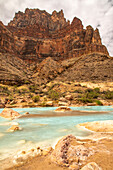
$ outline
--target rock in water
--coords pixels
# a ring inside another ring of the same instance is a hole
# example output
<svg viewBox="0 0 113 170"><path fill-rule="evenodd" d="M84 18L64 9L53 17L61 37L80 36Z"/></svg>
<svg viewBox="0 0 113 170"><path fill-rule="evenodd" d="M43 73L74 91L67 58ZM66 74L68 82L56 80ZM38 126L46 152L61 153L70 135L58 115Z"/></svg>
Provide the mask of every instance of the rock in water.
<svg viewBox="0 0 113 170"><path fill-rule="evenodd" d="M1 112L0 116L4 118L11 119L11 120L17 118L18 118L22 115L17 112L13 110L8 108L3 108L5 109Z"/></svg>
<svg viewBox="0 0 113 170"><path fill-rule="evenodd" d="M29 112L25 112L24 115L29 115Z"/></svg>
<svg viewBox="0 0 113 170"><path fill-rule="evenodd" d="M16 143L18 144L25 144L26 142L26 140L21 140Z"/></svg>
<svg viewBox="0 0 113 170"><path fill-rule="evenodd" d="M64 112L67 111L71 111L73 110L66 106L61 106L59 107L54 111Z"/></svg>
<svg viewBox="0 0 113 170"><path fill-rule="evenodd" d="M18 127L20 126L14 125L11 127L6 131L11 132L22 130L22 128Z"/></svg>

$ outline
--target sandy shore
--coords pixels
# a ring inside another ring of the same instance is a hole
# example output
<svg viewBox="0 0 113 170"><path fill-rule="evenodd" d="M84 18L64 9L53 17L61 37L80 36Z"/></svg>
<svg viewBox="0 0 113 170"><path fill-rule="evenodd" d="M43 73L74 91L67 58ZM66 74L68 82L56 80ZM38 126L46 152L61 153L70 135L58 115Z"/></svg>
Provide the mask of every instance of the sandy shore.
<svg viewBox="0 0 113 170"><path fill-rule="evenodd" d="M113 120L108 120L104 121L100 121L88 122L82 123L76 126L80 128L85 128L92 131L97 132L108 132L108 133L112 132L113 134Z"/></svg>
<svg viewBox="0 0 113 170"><path fill-rule="evenodd" d="M96 151L90 156L89 156L83 165L81 165L80 169L88 163L90 162L94 162L100 167L104 170L112 170L113 164L113 134L106 134L108 133L103 134L99 133L98 135L93 135L88 138L78 139L77 142L81 144L83 146L87 148L92 148ZM36 157L32 159L28 159L27 162L20 166L15 166L11 168L7 169L10 170L62 170L71 169L71 168L63 166L61 166L57 164L52 162L50 158L51 158L49 153L47 156L44 156ZM74 146L77 144L74 142L71 144Z"/></svg>
<svg viewBox="0 0 113 170"><path fill-rule="evenodd" d="M56 164L51 162L49 155L48 156L44 156L36 157L32 159L27 160L27 161L24 165L17 167L15 166L8 169L6 170L65 170L69 168L59 166Z"/></svg>
<svg viewBox="0 0 113 170"><path fill-rule="evenodd" d="M75 137L71 135L67 135L67 137L64 137L60 140L58 142L55 147L55 149L44 156L43 154L40 156L29 158L21 165L15 166L13 166L7 170L63 170L70 169L74 170L72 165L76 166L75 165L79 167L78 170L85 166L87 164L91 162L95 162L102 170L112 170L113 168L113 134L111 130L113 126L113 120L108 120L110 121L91 122L87 122L87 127L89 123L90 125L90 130L92 130L91 126L92 127L96 127L94 128L96 129L94 133L87 137L75 138ZM66 154L64 158L62 158L68 162L68 163L62 162L60 151L62 147L63 145L63 150L61 153L63 152ZM78 151L78 155L77 162L73 162L77 160L75 160L75 156ZM71 152L71 162L70 159L70 150ZM105 130L107 126L107 131L105 131ZM75 150L77 152L74 152L74 148ZM67 147L67 151L65 151L66 149ZM75 149L79 148L78 149L78 150ZM68 143L68 148L67 146Z"/></svg>

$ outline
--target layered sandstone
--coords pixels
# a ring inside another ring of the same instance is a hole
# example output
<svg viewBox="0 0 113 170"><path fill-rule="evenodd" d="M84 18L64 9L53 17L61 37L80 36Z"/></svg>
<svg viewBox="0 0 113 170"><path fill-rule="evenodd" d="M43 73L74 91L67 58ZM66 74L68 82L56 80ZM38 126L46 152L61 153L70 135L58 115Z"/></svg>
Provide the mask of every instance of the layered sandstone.
<svg viewBox="0 0 113 170"><path fill-rule="evenodd" d="M12 53L17 55L24 60L31 62L36 62L42 60L47 57L51 57L56 60L61 60L67 58L78 57L84 54L86 54L94 52L100 52L105 54L109 54L106 48L103 44L102 46L101 40L98 29L94 30L91 26L88 26L85 30L83 27L81 20L75 17L72 22L66 21L66 18L64 16L63 10L59 11L60 12L53 11L52 15L46 12L47 11L42 11L38 9L26 9L25 12L20 12L16 13L14 19L7 25L9 26L4 26L1 22L0 25L0 44L1 46L0 51L3 52L7 52Z"/></svg>
<svg viewBox="0 0 113 170"><path fill-rule="evenodd" d="M85 55L84 55L78 58L78 59L76 58L72 60L73 59L68 59L66 65L66 59L63 63L64 67L66 66L66 68L61 74L57 76L56 80L65 81L75 81L75 80L79 82L79 81L88 82L89 81L100 82L98 81L103 82L112 82L113 80L113 58L103 54L99 53L93 53Z"/></svg>
<svg viewBox="0 0 113 170"><path fill-rule="evenodd" d="M31 73L29 69L29 67L27 67L27 65L23 60L18 57L17 56L6 53L4 54L0 53L0 82L4 84L20 84L20 85L28 81L30 82Z"/></svg>

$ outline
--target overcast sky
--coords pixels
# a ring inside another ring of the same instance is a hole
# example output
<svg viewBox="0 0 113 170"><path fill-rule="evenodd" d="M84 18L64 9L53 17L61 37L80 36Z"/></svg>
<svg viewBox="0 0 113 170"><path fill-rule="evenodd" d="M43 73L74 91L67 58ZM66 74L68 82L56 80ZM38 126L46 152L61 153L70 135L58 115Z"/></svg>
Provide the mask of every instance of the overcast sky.
<svg viewBox="0 0 113 170"><path fill-rule="evenodd" d="M84 27L84 29L87 25L91 25L95 28L98 27L100 31L100 36L101 34L103 44L105 44L106 45L111 56L113 56L113 0L0 0L0 20L5 24L6 24L14 17L15 13L16 12L25 10L25 8L38 8L42 10L46 10L47 12L52 13L53 10L57 10L58 11L62 9L64 10L64 13L65 17L71 21L75 16L81 19L83 23Z"/></svg>

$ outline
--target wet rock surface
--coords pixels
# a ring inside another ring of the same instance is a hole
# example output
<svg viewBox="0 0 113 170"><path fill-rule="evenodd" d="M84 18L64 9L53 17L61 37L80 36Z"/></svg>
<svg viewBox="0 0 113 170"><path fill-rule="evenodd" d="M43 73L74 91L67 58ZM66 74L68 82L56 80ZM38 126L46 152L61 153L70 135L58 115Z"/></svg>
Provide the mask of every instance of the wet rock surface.
<svg viewBox="0 0 113 170"><path fill-rule="evenodd" d="M68 107L63 105L65 105L65 104L63 101L62 104L63 106L58 107L55 111L60 112L71 111L73 110Z"/></svg>
<svg viewBox="0 0 113 170"><path fill-rule="evenodd" d="M14 125L8 129L7 128L7 132L10 132L19 131L23 129L18 126L18 125Z"/></svg>
<svg viewBox="0 0 113 170"><path fill-rule="evenodd" d="M17 112L13 110L8 108L4 108L4 109L0 114L0 116L4 118L11 119L12 120L13 119L18 118L22 115Z"/></svg>

